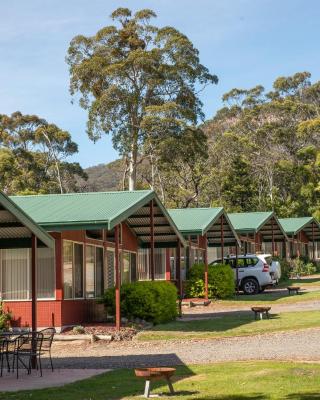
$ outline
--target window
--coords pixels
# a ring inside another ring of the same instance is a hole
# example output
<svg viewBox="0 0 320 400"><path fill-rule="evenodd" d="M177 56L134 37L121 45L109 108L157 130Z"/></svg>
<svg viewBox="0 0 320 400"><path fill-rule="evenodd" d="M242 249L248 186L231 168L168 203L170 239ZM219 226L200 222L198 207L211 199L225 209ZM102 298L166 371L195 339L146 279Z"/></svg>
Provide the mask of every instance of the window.
<svg viewBox="0 0 320 400"><path fill-rule="evenodd" d="M7 300L11 300L30 299L31 295L31 279L30 267L31 255L30 249L6 249L1 251L2 259L1 267L2 271L2 299Z"/></svg>
<svg viewBox="0 0 320 400"><path fill-rule="evenodd" d="M175 248L171 248L167 251L169 251L170 263L170 274L171 280L174 280L176 276L176 250Z"/></svg>
<svg viewBox="0 0 320 400"><path fill-rule="evenodd" d="M98 297L103 295L104 289L103 269L103 248L101 247L96 247L96 274L95 272L96 280L96 296Z"/></svg>
<svg viewBox="0 0 320 400"><path fill-rule="evenodd" d="M121 283L129 283L130 281L130 259L131 261L130 253L128 252L122 252L121 274Z"/></svg>
<svg viewBox="0 0 320 400"><path fill-rule="evenodd" d="M65 299L69 299L73 298L73 271L73 243L71 242L64 241L63 244L63 274L64 286L63 284L64 292L64 297Z"/></svg>
<svg viewBox="0 0 320 400"><path fill-rule="evenodd" d="M1 288L1 298L4 300L27 300L31 299L31 249L27 248L21 248L17 249L4 249L0 250L1 263L0 264ZM37 280L37 298L54 298L55 294L55 274L54 251L51 249L39 247L37 250L37 272L36 276Z"/></svg>
<svg viewBox="0 0 320 400"><path fill-rule="evenodd" d="M149 280L149 250L147 249L138 249L138 254L137 273L137 280L141 281L144 280Z"/></svg>
<svg viewBox="0 0 320 400"><path fill-rule="evenodd" d="M154 254L155 274L155 279L162 280L166 279L165 278L166 264L166 258L165 249L161 248L158 248L154 249Z"/></svg>
<svg viewBox="0 0 320 400"><path fill-rule="evenodd" d="M258 258L247 258L246 261L246 263L248 267L252 267L256 265L258 262L259 261Z"/></svg>
<svg viewBox="0 0 320 400"><path fill-rule="evenodd" d="M89 298L94 298L95 296L95 247L93 246L86 246L86 297Z"/></svg>
<svg viewBox="0 0 320 400"><path fill-rule="evenodd" d="M78 243L74 243L69 241L63 241L63 270L64 292L64 299L83 298L83 245Z"/></svg>
<svg viewBox="0 0 320 400"><path fill-rule="evenodd" d="M83 246L82 244L74 243L74 293L74 297L77 298L83 298L83 263Z"/></svg>
<svg viewBox="0 0 320 400"><path fill-rule="evenodd" d="M55 279L54 250L44 247L37 248L37 298L55 298Z"/></svg>

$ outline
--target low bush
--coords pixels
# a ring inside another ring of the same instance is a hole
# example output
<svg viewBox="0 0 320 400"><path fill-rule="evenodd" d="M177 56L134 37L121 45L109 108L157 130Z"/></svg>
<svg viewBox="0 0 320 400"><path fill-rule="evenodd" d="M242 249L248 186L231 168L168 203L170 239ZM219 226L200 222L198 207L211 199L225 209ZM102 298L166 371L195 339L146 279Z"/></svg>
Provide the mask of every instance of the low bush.
<svg viewBox="0 0 320 400"><path fill-rule="evenodd" d="M208 267L208 294L209 298L224 299L233 296L235 291L235 281L233 272L229 265L219 264L214 266L210 265ZM188 279L186 287L186 297L204 297L205 295L204 275L205 269L205 264L201 263L199 264L194 264L190 269L187 277Z"/></svg>
<svg viewBox="0 0 320 400"><path fill-rule="evenodd" d="M292 260L291 259L292 266L292 270L291 272L294 277L304 276L311 275L315 273L316 273L317 269L315 264L309 261L305 261L305 260L299 257Z"/></svg>
<svg viewBox="0 0 320 400"><path fill-rule="evenodd" d="M5 331L9 329L10 322L12 319L12 315L9 311L5 311L4 308L2 301L0 304L0 332L3 331Z"/></svg>
<svg viewBox="0 0 320 400"><path fill-rule="evenodd" d="M177 289L172 283L164 281L147 281L143 282L136 282L122 285L120 291L121 311L121 315L131 320L138 318L156 324L163 323L174 320L177 314L177 308L176 304L177 298ZM106 306L109 313L115 314L115 288L106 290L101 301Z"/></svg>

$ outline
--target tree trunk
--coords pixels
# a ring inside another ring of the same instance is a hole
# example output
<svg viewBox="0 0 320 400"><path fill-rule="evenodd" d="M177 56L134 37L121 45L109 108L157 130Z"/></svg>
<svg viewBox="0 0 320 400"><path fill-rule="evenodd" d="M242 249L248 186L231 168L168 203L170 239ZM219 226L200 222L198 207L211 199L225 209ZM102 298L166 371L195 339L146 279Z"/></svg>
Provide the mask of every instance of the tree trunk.
<svg viewBox="0 0 320 400"><path fill-rule="evenodd" d="M136 185L137 165L137 144L138 143L134 142L131 147L131 152L129 156L129 162L128 179L128 183L129 191L132 191L136 189Z"/></svg>

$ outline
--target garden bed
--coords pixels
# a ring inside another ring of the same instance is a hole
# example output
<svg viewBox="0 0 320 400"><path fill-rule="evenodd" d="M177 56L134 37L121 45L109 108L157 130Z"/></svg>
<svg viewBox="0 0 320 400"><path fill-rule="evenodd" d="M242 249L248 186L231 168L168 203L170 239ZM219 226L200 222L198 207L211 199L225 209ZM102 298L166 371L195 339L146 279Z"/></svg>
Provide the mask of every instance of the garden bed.
<svg viewBox="0 0 320 400"><path fill-rule="evenodd" d="M80 326L74 327L68 327L59 335L62 340L67 340L70 336L70 340L85 339L90 339L94 338L104 340L116 340L114 341L131 340L138 333L139 329L131 326L127 326L121 327L120 331L117 331L114 325L109 323L103 323L95 324L84 324Z"/></svg>

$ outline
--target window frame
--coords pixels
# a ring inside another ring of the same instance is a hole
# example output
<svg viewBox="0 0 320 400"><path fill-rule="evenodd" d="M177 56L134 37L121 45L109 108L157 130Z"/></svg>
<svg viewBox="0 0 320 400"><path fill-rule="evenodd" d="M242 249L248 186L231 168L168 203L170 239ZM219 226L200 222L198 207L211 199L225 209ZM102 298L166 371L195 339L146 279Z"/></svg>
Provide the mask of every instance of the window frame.
<svg viewBox="0 0 320 400"><path fill-rule="evenodd" d="M85 299L84 294L85 296L85 255L86 257L85 250L85 243L83 242L66 239L62 239L62 273L63 295L63 300L68 301L72 301L83 300ZM67 242L72 243L72 249L73 247L72 256L72 298L65 298L64 287L64 255L63 246L64 242ZM74 254L74 244L77 244L82 245L83 261L83 272L82 270L83 278L83 297L75 297L74 276L75 271L74 270L74 259L75 261Z"/></svg>

